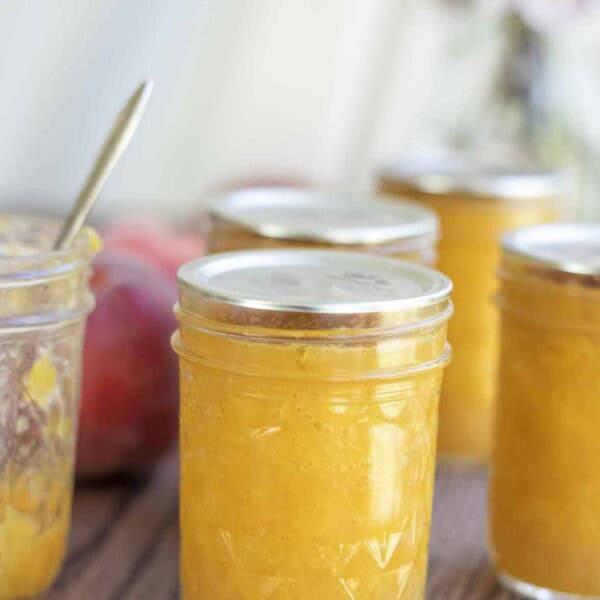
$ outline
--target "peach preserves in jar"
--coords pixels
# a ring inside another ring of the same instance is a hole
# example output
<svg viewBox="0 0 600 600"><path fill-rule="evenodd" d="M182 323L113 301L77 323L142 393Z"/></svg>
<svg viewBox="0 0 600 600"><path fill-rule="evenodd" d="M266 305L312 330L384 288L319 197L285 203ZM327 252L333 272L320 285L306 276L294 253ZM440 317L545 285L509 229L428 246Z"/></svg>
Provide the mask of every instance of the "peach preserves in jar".
<svg viewBox="0 0 600 600"><path fill-rule="evenodd" d="M186 264L180 271L179 331L173 339L181 364L181 512L183 597L187 600L323 598L329 600L380 598L416 600L424 597L437 427L437 409L443 369L449 358L445 325L451 312L449 279L439 273L412 263L362 254L308 250L261 250L220 254Z"/></svg>
<svg viewBox="0 0 600 600"><path fill-rule="evenodd" d="M508 586L531 598L600 598L600 224L551 224L517 230L504 238L499 303L501 310L501 347L498 384L498 410L490 495L490 541L493 556L502 581Z"/></svg>
<svg viewBox="0 0 600 600"><path fill-rule="evenodd" d="M86 317L94 302L88 286L89 263L100 245L93 230L85 228L68 251L51 251L62 223L48 219L10 215L0 216L0 382L2 393L0 404L0 600L18 600L37 597L51 585L62 563L69 531L83 336Z"/></svg>
<svg viewBox="0 0 600 600"><path fill-rule="evenodd" d="M386 172L382 180L382 190L421 202L436 212L440 219L441 230L437 267L454 281L453 301L455 306L455 314L449 327L449 338L454 350L454 358L445 376L440 408L439 452L448 457L480 461L488 460L491 447L496 375L498 332L497 312L493 300L496 284L496 271L499 258L499 239L503 232L516 227L554 220L563 181L560 175L552 172L504 169L461 163L436 161L422 164L400 164Z"/></svg>

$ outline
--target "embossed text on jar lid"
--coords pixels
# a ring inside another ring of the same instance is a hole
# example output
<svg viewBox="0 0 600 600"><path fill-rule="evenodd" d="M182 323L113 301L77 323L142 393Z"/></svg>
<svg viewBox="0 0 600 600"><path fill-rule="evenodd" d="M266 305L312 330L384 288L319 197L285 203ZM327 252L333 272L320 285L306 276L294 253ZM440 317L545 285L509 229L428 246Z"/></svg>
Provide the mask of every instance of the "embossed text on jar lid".
<svg viewBox="0 0 600 600"><path fill-rule="evenodd" d="M312 250L257 250L218 254L187 263L178 271L179 284L191 287L203 295L227 304L262 310L304 313L344 314L380 313L433 305L449 297L452 287L450 280L441 273L412 263L359 253Z"/></svg>
<svg viewBox="0 0 600 600"><path fill-rule="evenodd" d="M600 223L551 223L526 227L505 234L502 240L502 247L507 254L514 255L537 264L568 273L586 275L600 275Z"/></svg>
<svg viewBox="0 0 600 600"><path fill-rule="evenodd" d="M211 215L266 237L336 244L374 244L423 236L436 236L438 229L437 216L428 209L412 202L387 202L375 199L361 201L330 193L291 188L248 188L226 193L212 203Z"/></svg>
<svg viewBox="0 0 600 600"><path fill-rule="evenodd" d="M560 171L529 166L511 166L476 162L454 157L437 157L430 159L417 159L401 161L382 170L380 176L384 185L392 186L396 184L417 191L433 195L464 194L510 200L547 197L562 194L568 189L568 178L565 173Z"/></svg>

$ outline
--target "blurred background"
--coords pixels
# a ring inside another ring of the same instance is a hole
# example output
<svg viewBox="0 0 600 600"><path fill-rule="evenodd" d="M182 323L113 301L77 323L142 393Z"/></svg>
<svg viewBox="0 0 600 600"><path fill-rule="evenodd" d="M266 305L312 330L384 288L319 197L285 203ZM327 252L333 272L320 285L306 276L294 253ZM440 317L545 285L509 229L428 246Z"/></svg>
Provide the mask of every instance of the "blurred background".
<svg viewBox="0 0 600 600"><path fill-rule="evenodd" d="M207 191L219 185L252 181L289 181L368 191L379 168L408 155L459 152L495 160L543 162L568 168L575 177L571 209L580 218L599 218L600 126L600 9L594 0L321 0L312 3L305 0L42 0L31 2L4 0L0 9L0 78L2 82L0 188L3 206L66 211L122 102L143 78L155 79L155 93L139 132L108 185L95 214L100 218L141 210L177 219L200 207Z"/></svg>

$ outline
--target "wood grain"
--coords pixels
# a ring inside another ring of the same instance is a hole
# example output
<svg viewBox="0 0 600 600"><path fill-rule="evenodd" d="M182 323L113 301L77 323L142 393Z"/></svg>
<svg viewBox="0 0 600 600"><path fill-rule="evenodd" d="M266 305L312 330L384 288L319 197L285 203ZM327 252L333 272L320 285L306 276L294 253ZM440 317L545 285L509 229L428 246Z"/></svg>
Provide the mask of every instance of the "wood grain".
<svg viewBox="0 0 600 600"><path fill-rule="evenodd" d="M133 480L117 480L100 485L79 487L76 493L70 549L61 576L48 596L48 600L179 600L178 581L177 467L176 456L164 460L150 476ZM496 582L488 561L485 548L485 512L486 472L480 468L462 468L443 464L438 470L432 531L427 600L513 600L517 597L504 591Z"/></svg>

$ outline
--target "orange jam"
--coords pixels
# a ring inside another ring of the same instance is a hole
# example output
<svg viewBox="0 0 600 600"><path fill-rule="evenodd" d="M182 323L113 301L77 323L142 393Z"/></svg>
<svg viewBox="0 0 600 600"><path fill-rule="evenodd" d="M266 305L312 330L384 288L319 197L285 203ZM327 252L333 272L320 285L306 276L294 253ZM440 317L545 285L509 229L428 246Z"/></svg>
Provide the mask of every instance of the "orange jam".
<svg viewBox="0 0 600 600"><path fill-rule="evenodd" d="M181 513L183 598L193 600L322 598L329 600L380 598L416 600L424 597L437 429L437 408L443 368L447 361L446 322L450 312L448 280L436 272L405 262L351 253L265 250L218 255L186 265L180 272L180 329L173 339L181 363Z"/></svg>
<svg viewBox="0 0 600 600"><path fill-rule="evenodd" d="M24 477L15 484L10 500L0 497L0 600L12 600L35 597L44 592L57 575L65 553L69 529L72 491L71 477L60 474L49 475L38 473L29 477Z"/></svg>
<svg viewBox="0 0 600 600"><path fill-rule="evenodd" d="M47 350L32 362L26 361L27 367L11 363L10 372L17 373L23 368L23 374L18 376L20 384L9 382L5 391L10 399L10 388L18 389L13 427L11 433L11 455L5 464L0 482L0 600L15 600L36 597L47 589L57 574L65 553L69 529L72 494L72 471L75 413L71 411L72 403L62 390L64 384L69 385L70 373L65 373L58 357L69 344L68 337L78 333L71 325L66 338L45 339L42 343ZM14 346L23 349L23 341ZM4 367L12 359L5 357Z"/></svg>
<svg viewBox="0 0 600 600"><path fill-rule="evenodd" d="M236 250L278 248L304 248L355 251L400 258L429 266L434 263L438 226L436 215L426 208L410 202L387 202L382 197L359 201L355 198L295 188L248 188L228 192L217 198L211 205L211 224L209 232L209 249L211 253Z"/></svg>
<svg viewBox="0 0 600 600"><path fill-rule="evenodd" d="M84 228L67 251L50 251L62 225L60 221L35 217L0 215L0 428L0 600L19 600L41 596L51 585L60 568L67 544L72 497L72 482L84 322L94 303L88 285L89 264L99 247L98 236L91 230Z"/></svg>
<svg viewBox="0 0 600 600"><path fill-rule="evenodd" d="M600 597L600 370L598 360L600 353L600 226L557 224L521 229L505 238L499 299L502 314L497 420L490 495L490 544L501 579L506 585L531 597L558 598Z"/></svg>
<svg viewBox="0 0 600 600"><path fill-rule="evenodd" d="M440 219L441 235L439 243L437 268L451 278L454 283L453 301L455 306L455 314L449 326L449 338L454 350L454 359L445 376L440 409L439 451L447 456L482 461L488 460L491 449L493 423L498 339L498 316L492 300L497 285L495 274L499 259L498 241L503 232L516 227L555 220L559 183L555 174L503 171L461 166L443 168L435 163L420 170L408 168L391 169L382 179L381 190L418 201L434 210Z"/></svg>

